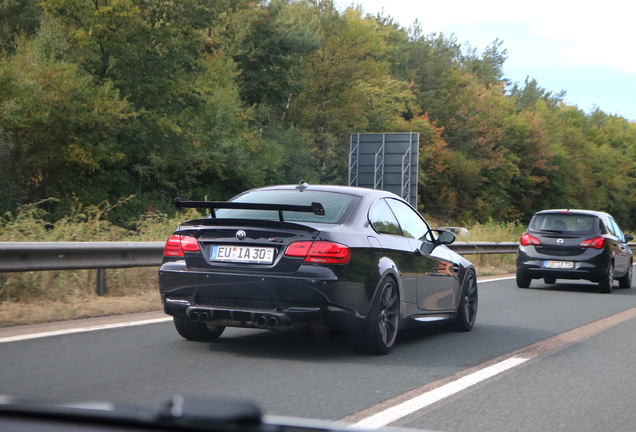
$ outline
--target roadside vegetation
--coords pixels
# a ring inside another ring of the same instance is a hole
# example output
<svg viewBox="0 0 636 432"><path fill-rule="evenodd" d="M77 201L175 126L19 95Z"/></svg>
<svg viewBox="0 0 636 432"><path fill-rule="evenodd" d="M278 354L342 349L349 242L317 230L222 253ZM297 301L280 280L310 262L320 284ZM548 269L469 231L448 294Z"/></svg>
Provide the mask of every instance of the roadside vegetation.
<svg viewBox="0 0 636 432"><path fill-rule="evenodd" d="M346 184L350 133L416 132L420 134L419 206L424 214L465 225L490 222L527 221L534 212L546 208L586 208L609 211L625 228L631 228L636 217L636 124L615 113L610 114L597 107L588 112L565 101L563 89L547 90L531 77L521 83L508 81L502 69L508 54L503 40L495 40L486 47L473 47L447 34L428 33L417 21L405 28L386 16L372 16L355 7L340 9L330 0L124 0L4 0L0 8L0 214L39 201L55 219L70 215L77 201L85 206L136 196L109 212L108 219L126 228L148 211L170 212L172 197L225 199L252 187L305 180L311 183Z"/></svg>
<svg viewBox="0 0 636 432"><path fill-rule="evenodd" d="M96 270L65 271L43 271L0 274L0 326L36 323L79 318L160 310L156 268L107 269L107 294L101 298L96 295ZM40 208L40 203L20 207L17 211L0 217L0 242L33 241L43 242L50 241L165 241L179 223L199 216L195 210L181 212L174 216L158 213L148 213L139 218L133 229L122 228L107 220L107 213L125 202L123 201L114 206L106 204L84 207L78 204L69 215L54 222L48 220L50 215ZM517 241L524 227L516 223L490 223L469 226L469 235L458 237L457 241ZM479 275L487 275L508 273L514 270L514 259L512 255L471 255L467 257L477 265Z"/></svg>
<svg viewBox="0 0 636 432"><path fill-rule="evenodd" d="M148 311L160 309L156 268L106 269L107 295L99 298L96 294L96 270L24 272L0 274L0 326L41 322L96 316ZM180 221L197 217L195 210L180 212L175 218L159 213L147 213L141 216L130 229L120 227L107 220L108 213L127 201L123 200L114 205L104 204L84 207L77 202L69 215L52 222L49 213L41 209L43 203L40 202L20 207L14 212L7 213L0 218L0 242L36 241L40 242L95 241L124 241L131 242L154 241L165 241Z"/></svg>

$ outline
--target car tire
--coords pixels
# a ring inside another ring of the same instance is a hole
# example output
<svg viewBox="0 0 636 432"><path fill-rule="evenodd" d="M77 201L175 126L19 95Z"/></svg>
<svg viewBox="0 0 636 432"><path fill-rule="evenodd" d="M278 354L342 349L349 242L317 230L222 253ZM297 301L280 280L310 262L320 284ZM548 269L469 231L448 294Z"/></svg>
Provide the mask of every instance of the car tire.
<svg viewBox="0 0 636 432"><path fill-rule="evenodd" d="M608 270L607 274L603 278L603 279L599 281L599 291L602 293L612 293L614 279L613 275L614 271L614 267L613 263L611 263Z"/></svg>
<svg viewBox="0 0 636 432"><path fill-rule="evenodd" d="M389 353L393 346L397 336L399 321L399 295L397 286L395 280L391 277L386 277L381 284L377 294L374 299L371 309L366 319L365 326L358 340L358 350L365 353L383 355Z"/></svg>
<svg viewBox="0 0 636 432"><path fill-rule="evenodd" d="M193 341L206 342L216 341L221 335L226 327L222 326L214 326L211 328L204 323L200 322L192 322L189 318L173 317L174 324L177 331L183 338Z"/></svg>
<svg viewBox="0 0 636 432"><path fill-rule="evenodd" d="M517 270L516 275L516 282L518 287L521 288L527 288L530 286L531 282L532 279L527 276L521 272L522 271Z"/></svg>
<svg viewBox="0 0 636 432"><path fill-rule="evenodd" d="M632 284L633 263L631 262L630 262L627 273L622 277L617 279L619 283L619 287L628 289L631 288Z"/></svg>
<svg viewBox="0 0 636 432"><path fill-rule="evenodd" d="M468 332L473 328L476 318L478 302L478 295L477 282L475 274L472 270L469 270L465 276L463 284L461 297L456 316L450 325L453 330L461 332Z"/></svg>
<svg viewBox="0 0 636 432"><path fill-rule="evenodd" d="M544 283L550 285L555 284L556 280L556 278L552 277L548 277L544 278Z"/></svg>

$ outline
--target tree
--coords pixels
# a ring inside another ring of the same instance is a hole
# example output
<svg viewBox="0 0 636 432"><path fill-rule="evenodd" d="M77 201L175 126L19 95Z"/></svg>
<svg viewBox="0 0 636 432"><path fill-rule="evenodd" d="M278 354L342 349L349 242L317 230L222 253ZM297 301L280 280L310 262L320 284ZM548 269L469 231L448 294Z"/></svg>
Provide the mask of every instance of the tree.
<svg viewBox="0 0 636 432"><path fill-rule="evenodd" d="M369 125L363 103L365 99L363 83L381 79L387 73L387 65L375 59L382 54L385 47L377 21L371 18L362 18L360 11L353 9L348 9L341 15L330 2L322 2L316 7L308 10L314 13L320 11L318 27L323 39L322 47L304 61L303 81L304 91L299 94L292 107L289 120L303 129L311 131L314 137L314 160L321 182L346 184L347 155L348 149L346 145L350 132L365 132Z"/></svg>
<svg viewBox="0 0 636 432"><path fill-rule="evenodd" d="M284 12L285 2L273 1L254 11L250 19L250 26L240 50L233 57L239 67L241 78L240 90L243 99L248 105L265 104L274 107L277 112L285 112L290 96L299 92L299 68L303 59L319 49L319 40L307 27L299 22L294 22Z"/></svg>
<svg viewBox="0 0 636 432"><path fill-rule="evenodd" d="M117 136L130 112L128 104L120 99L117 90L108 82L97 86L94 80L75 65L42 55L40 40L36 39L32 44L22 47L15 56L0 65L0 152L3 156L0 160L3 184L0 201L5 210L21 204L34 202L45 197L60 197L69 198L74 195L90 201L104 189L102 182L123 158L122 150L117 141Z"/></svg>
<svg viewBox="0 0 636 432"><path fill-rule="evenodd" d="M35 0L3 0L0 4L0 51L10 55L15 53L17 46L17 39L21 37L29 38L34 36L39 28L42 17L41 10Z"/></svg>

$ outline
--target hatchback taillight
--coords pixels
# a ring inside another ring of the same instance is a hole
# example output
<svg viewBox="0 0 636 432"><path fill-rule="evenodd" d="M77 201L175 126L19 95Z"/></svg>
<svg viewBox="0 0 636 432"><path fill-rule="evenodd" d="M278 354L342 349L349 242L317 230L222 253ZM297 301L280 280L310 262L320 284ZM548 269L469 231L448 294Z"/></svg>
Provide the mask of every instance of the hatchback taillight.
<svg viewBox="0 0 636 432"><path fill-rule="evenodd" d="M285 252L285 256L292 257L303 257L305 262L331 264L347 264L350 260L351 251L349 247L334 242L322 241L302 241L290 243Z"/></svg>
<svg viewBox="0 0 636 432"><path fill-rule="evenodd" d="M167 241L164 250L164 256L171 257L184 257L184 252L199 252L200 250L198 240L195 238L190 236L176 235L172 235Z"/></svg>
<svg viewBox="0 0 636 432"><path fill-rule="evenodd" d="M583 241L580 245L580 247L587 248L603 249L603 248L605 244L605 238L600 236L590 238Z"/></svg>
<svg viewBox="0 0 636 432"><path fill-rule="evenodd" d="M521 237L520 242L521 246L525 246L534 245L538 246L542 244L541 243L539 239L527 233L524 233Z"/></svg>

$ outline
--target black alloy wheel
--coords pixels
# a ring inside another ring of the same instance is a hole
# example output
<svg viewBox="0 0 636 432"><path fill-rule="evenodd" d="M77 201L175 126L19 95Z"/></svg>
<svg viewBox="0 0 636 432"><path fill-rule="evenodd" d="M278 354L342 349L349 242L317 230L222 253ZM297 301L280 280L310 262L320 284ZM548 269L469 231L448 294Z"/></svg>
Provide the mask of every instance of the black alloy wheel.
<svg viewBox="0 0 636 432"><path fill-rule="evenodd" d="M471 269L466 275L464 279L461 298L456 317L452 323L452 328L456 331L466 332L471 330L473 327L476 319L478 303L478 295L477 282L475 274Z"/></svg>
<svg viewBox="0 0 636 432"><path fill-rule="evenodd" d="M365 327L359 340L359 349L364 352L371 354L385 354L389 353L395 342L397 336L399 320L399 296L397 286L393 278L387 276L382 282L378 293L375 298L370 312L365 323Z"/></svg>
<svg viewBox="0 0 636 432"><path fill-rule="evenodd" d="M599 281L599 291L602 293L611 293L613 288L614 276L613 278L614 270L614 264L611 262L607 273L601 281Z"/></svg>
<svg viewBox="0 0 636 432"><path fill-rule="evenodd" d="M211 342L217 340L223 332L225 328L224 326L211 326L211 328L206 324L202 322L194 322L188 318L175 317L173 319L176 330L182 337L188 340L202 342Z"/></svg>
<svg viewBox="0 0 636 432"><path fill-rule="evenodd" d="M529 287L531 282L531 278L530 278L525 275L519 270L517 270L516 275L516 282L518 287L521 288L527 288Z"/></svg>
<svg viewBox="0 0 636 432"><path fill-rule="evenodd" d="M619 283L619 287L622 288L631 288L632 285L633 263L631 262L630 261L627 273L622 277L617 279Z"/></svg>

